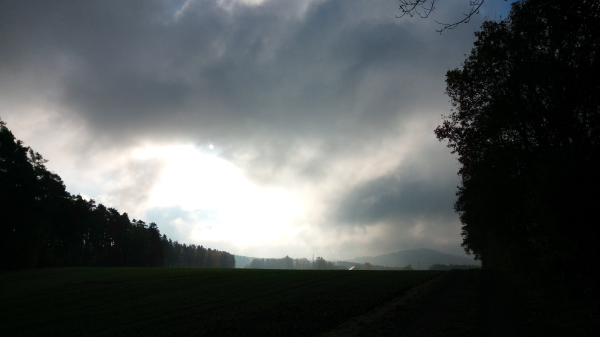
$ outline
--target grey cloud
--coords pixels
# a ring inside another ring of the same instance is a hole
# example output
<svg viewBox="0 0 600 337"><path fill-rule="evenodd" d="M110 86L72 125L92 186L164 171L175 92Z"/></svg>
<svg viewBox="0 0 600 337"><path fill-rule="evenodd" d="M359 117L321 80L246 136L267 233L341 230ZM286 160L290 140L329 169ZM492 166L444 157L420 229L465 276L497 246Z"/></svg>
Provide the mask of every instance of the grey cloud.
<svg viewBox="0 0 600 337"><path fill-rule="evenodd" d="M452 208L455 187L441 186L434 183L415 181L410 181L410 177L406 177L406 182L402 177L393 175L380 178L360 186L349 195L346 200L342 201L342 206L340 211L339 220L343 222L373 224L382 221L410 221L418 216L433 217L439 216L448 217L453 215Z"/></svg>
<svg viewBox="0 0 600 337"><path fill-rule="evenodd" d="M383 228L385 235L375 238L362 248L366 254L393 252L405 249L426 248L439 250L463 256L464 252L461 247L460 222L453 209L458 180L453 172L441 167L427 169L413 163L398 168L393 172L352 187L346 194L341 195L331 210L332 225L343 230L366 231ZM339 251L357 251L352 242L346 242L339 247ZM440 164L434 159L430 165ZM419 168L427 172L418 172Z"/></svg>
<svg viewBox="0 0 600 337"><path fill-rule="evenodd" d="M402 164L393 171L383 176L364 182L353 187L337 201L337 206L332 209L332 217L339 225L362 226L370 226L385 223L404 228L414 227L418 222L427 226L442 227L446 224L456 222L458 217L453 210L453 205L456 199L455 195L459 181L446 160L451 158L440 158L439 148L423 146L418 149L422 156L429 159L410 160L410 157Z"/></svg>
<svg viewBox="0 0 600 337"><path fill-rule="evenodd" d="M182 6L178 3L156 2L59 2L30 4L28 9L19 13L22 29L10 26L9 32L21 37L7 47L9 53L22 41L35 40L20 59L20 67L27 67L30 55L67 55L78 66L57 76L57 85L63 87L63 102L78 114L86 117L92 132L112 133L115 138L134 132L142 136L153 135L159 131L186 135L190 138L210 138L237 143L240 139L287 137L328 137L332 133L369 137L390 129L400 114L408 114L413 107L410 102L426 100L432 77L438 78L444 67L432 62L436 55L425 46L426 39L410 31L413 27L401 26L390 12L397 5L338 1L313 2L302 19L288 15L294 5L271 1L259 6L235 6L232 12L218 6L215 1L192 2L177 19L168 16Z"/></svg>
<svg viewBox="0 0 600 337"><path fill-rule="evenodd" d="M315 186L331 177L330 169L352 157L370 159L380 145L391 139L405 142L434 136L432 132L425 136L409 132L408 123L434 120L449 107L444 93L444 72L459 65L473 40L473 32L483 19L483 13L468 24L439 36L433 20L397 19L397 1L312 1L305 11L300 11L301 1L267 1L259 7L230 3L225 9L217 0L179 1L7 1L0 1L0 113L5 120L19 118L11 107L27 108L33 98L49 97L35 108L52 110L61 116L52 120L68 119L84 125L70 153L84 161L96 149L132 149L140 142L205 145L209 141L219 148L221 156L239 166L253 182L290 186L308 181ZM346 194L340 194L331 211L332 224L345 230L385 225L390 235L372 244L388 247L401 243L410 249L444 244L443 238L454 235L454 246L459 240L457 216L452 211L456 181L456 167L448 166L454 159L437 160L443 148L419 144L395 171L357 186L348 185ZM162 168L158 163L144 163L142 168L129 167L114 173L132 184L113 188L120 211L128 211L145 201ZM443 1L438 8L438 21L451 21L466 10ZM148 221L164 222L180 215L177 210L163 210L167 217L150 212ZM427 223L423 230L430 238L406 233L418 223ZM423 175L425 166L438 167ZM310 155L301 155L309 147Z"/></svg>
<svg viewBox="0 0 600 337"><path fill-rule="evenodd" d="M350 259L360 256L371 256L390 253L408 249L428 248L457 255L465 255L464 249L460 247L461 239L460 234L460 224L456 221L443 224L445 226L431 226L426 228L421 235L410 235L405 228L398 226L392 226L386 227L386 235L377 238L365 245L359 246L354 242L346 242L337 247L337 251L342 252L346 252L343 258Z"/></svg>
<svg viewBox="0 0 600 337"><path fill-rule="evenodd" d="M110 207L114 207L119 204L119 211L134 214L143 215L143 210L139 209L149 200L152 190L156 184L161 178L161 174L165 167L165 161L158 159L148 159L144 160L129 161L115 171L111 172L105 177L104 182L108 187L110 194L105 196L101 196L99 201Z"/></svg>

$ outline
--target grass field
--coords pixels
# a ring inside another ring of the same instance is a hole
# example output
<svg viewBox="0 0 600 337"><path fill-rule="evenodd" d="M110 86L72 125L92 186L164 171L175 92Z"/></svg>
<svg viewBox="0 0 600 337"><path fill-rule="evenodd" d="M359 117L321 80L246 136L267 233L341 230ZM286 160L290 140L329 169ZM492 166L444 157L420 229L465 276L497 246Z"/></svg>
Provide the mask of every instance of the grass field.
<svg viewBox="0 0 600 337"><path fill-rule="evenodd" d="M136 268L66 268L30 270L0 273L1 336L26 335L34 336L107 335L198 335L273 336L312 335L329 330L350 319L370 311L415 285L441 273L436 271L310 271L284 270L192 269Z"/></svg>

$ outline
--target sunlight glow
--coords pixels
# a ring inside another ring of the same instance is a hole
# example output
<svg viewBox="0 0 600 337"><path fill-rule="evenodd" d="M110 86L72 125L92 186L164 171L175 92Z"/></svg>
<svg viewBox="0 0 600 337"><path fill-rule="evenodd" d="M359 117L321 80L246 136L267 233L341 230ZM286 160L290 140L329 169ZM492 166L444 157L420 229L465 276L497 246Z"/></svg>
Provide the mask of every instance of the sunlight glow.
<svg viewBox="0 0 600 337"><path fill-rule="evenodd" d="M193 237L216 240L239 241L265 242L281 236L293 235L299 230L293 227L293 221L304 214L304 206L300 198L282 189L264 188L253 184L244 177L243 172L231 163L221 158L213 151L204 152L193 146L171 146L167 147L149 147L135 151L133 156L140 159L159 158L165 161L166 165L159 182L153 189L148 204L148 208L177 206L190 213L187 222L179 217L171 221L171 225ZM198 218L198 212L212 214L210 218Z"/></svg>

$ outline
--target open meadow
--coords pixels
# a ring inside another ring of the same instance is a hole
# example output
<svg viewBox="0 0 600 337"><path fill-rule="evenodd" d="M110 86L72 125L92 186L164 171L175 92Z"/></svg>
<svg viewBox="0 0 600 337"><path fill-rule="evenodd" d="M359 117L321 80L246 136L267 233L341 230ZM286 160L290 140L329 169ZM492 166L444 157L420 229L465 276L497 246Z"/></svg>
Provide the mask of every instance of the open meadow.
<svg viewBox="0 0 600 337"><path fill-rule="evenodd" d="M165 335L313 335L330 330L354 317L369 312L412 287L444 272L432 271L346 271L202 269L132 268L52 268L0 273L2 323L0 330L2 336L23 335L38 336Z"/></svg>

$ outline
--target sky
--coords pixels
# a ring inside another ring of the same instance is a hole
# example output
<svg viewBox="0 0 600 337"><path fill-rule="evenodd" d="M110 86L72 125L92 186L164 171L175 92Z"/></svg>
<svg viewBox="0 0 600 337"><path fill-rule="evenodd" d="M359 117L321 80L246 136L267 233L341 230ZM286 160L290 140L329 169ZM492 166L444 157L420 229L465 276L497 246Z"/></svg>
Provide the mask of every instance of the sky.
<svg viewBox="0 0 600 337"><path fill-rule="evenodd" d="M452 207L459 182L457 157L432 132L452 107L445 92L445 72L460 67L475 40L474 33L485 19L498 19L508 12L508 1L487 0L472 21L439 35L437 22L458 22L469 9L468 0L438 1L429 19L402 17L396 0L280 0L17 1L3 0L0 4L0 117L16 137L48 159L47 168L61 176L71 194L79 194L149 223L153 222L171 239L253 257L323 257L329 260L390 253L407 249L428 248L462 256L460 222Z"/></svg>

